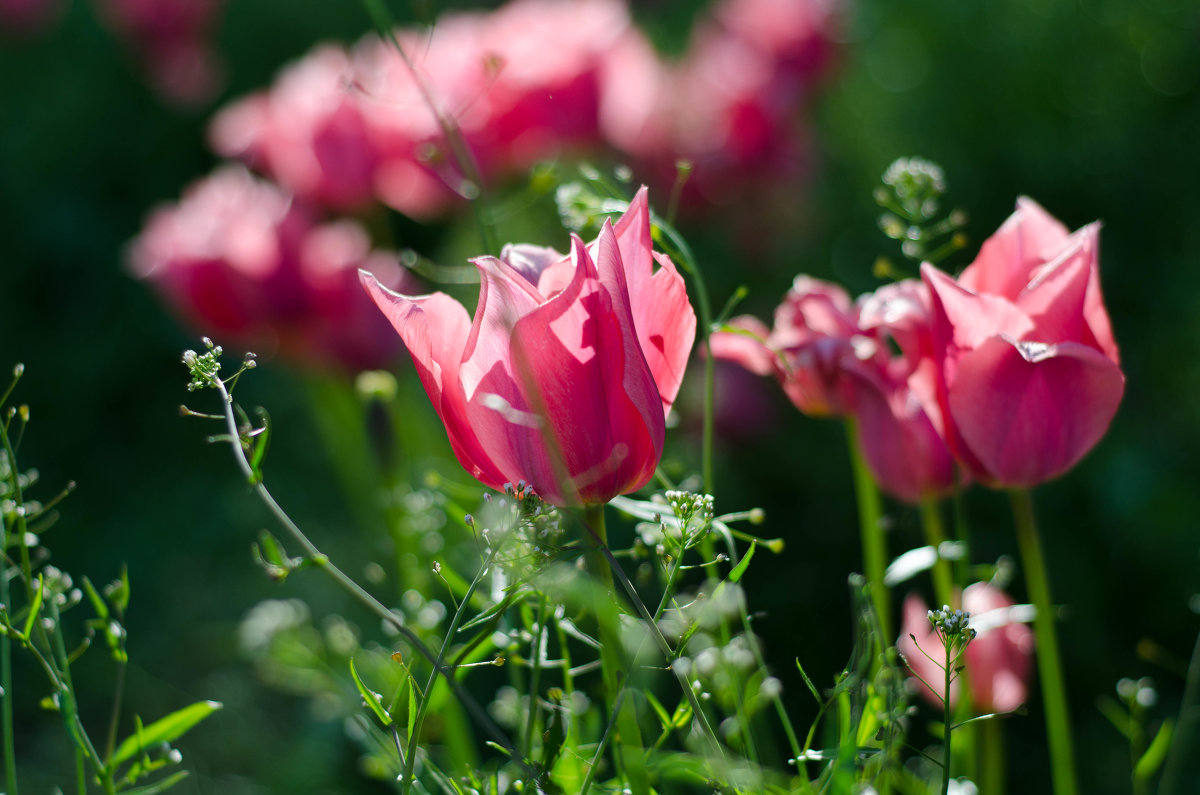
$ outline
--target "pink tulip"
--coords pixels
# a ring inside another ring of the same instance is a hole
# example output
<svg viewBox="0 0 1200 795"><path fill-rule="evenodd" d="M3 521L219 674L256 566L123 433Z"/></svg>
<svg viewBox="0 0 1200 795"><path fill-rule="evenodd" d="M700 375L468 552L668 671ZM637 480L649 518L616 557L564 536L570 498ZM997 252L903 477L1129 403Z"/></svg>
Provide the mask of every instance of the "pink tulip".
<svg viewBox="0 0 1200 795"><path fill-rule="evenodd" d="M1011 712L1026 702L1034 643L1034 634L1028 625L1013 620L1008 611L1015 603L1002 590L988 583L973 583L962 592L963 609L971 614L970 624L979 633L967 646L960 664L964 664L973 709L978 713ZM927 700L939 706L944 689L944 651L927 618L927 607L918 595L912 594L904 602L901 634L897 647L918 679L912 679L914 685ZM950 704L956 705L961 688L958 677L951 683Z"/></svg>
<svg viewBox="0 0 1200 795"><path fill-rule="evenodd" d="M372 251L365 230L352 221L317 224L313 215L277 186L255 179L241 167L227 166L186 189L180 203L156 209L130 247L129 256L134 273L148 280L186 324L228 346L242 346L264 356L277 352L301 364L366 369L390 366L399 352L399 346L356 282L359 267L372 267L382 280L394 287L412 285L392 255Z"/></svg>
<svg viewBox="0 0 1200 795"><path fill-rule="evenodd" d="M975 262L956 280L928 264L921 269L933 299L934 358L938 369L938 399L947 427L947 438L959 462L981 481L997 487L1031 487L1068 471L1104 436L1123 395L1124 378L1100 290L1098 266L1098 223L1070 234L1034 202L1022 198L1017 210L983 246Z"/></svg>
<svg viewBox="0 0 1200 795"><path fill-rule="evenodd" d="M538 246L507 246L500 259L485 256L473 260L483 280L474 321L459 303L441 292L412 298L384 289L372 275L363 273L363 284L404 341L460 463L477 479L495 489L524 479L544 500L559 505L599 504L644 486L652 477L662 452L666 412L675 399L694 336L695 319L680 276L669 259L651 251L647 195L643 188L615 226L606 221L598 239L588 246L574 236L568 257Z"/></svg>
<svg viewBox="0 0 1200 795"><path fill-rule="evenodd" d="M936 400L935 370L928 354L931 347L929 293L920 282L908 281L883 287L853 303L839 286L800 275L775 314L774 328L769 330L756 318L738 317L729 324L734 330L712 335L713 354L761 375L774 375L797 408L812 416L852 416L860 426L858 436L864 459L882 490L902 500L914 503L949 490L956 483L953 462L943 437L943 424ZM901 352L892 355L889 340L896 343Z"/></svg>

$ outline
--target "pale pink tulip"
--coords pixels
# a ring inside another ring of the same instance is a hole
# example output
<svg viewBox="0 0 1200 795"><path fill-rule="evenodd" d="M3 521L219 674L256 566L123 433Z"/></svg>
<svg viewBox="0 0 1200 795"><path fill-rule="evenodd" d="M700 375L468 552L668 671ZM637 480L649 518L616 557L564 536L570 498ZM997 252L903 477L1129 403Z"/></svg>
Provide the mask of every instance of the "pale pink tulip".
<svg viewBox="0 0 1200 795"><path fill-rule="evenodd" d="M938 398L947 428L947 438L957 458L978 480L997 487L1031 487L1068 471L1105 435L1124 392L1124 377L1099 286L1097 223L1070 234L1031 200L1023 199L1012 217L983 246L978 257L957 281L929 264L921 272L933 298L934 359L938 367Z"/></svg>
<svg viewBox="0 0 1200 795"><path fill-rule="evenodd" d="M885 286L853 303L839 286L800 275L776 312L774 327L769 330L754 317L738 317L729 323L731 330L712 335L713 355L735 362L760 375L774 375L796 407L808 415L853 417L859 425L858 437L863 456L881 488L901 500L914 503L947 492L956 482L953 462L943 437L943 425L936 399L935 370L929 356L931 344L929 293L921 283L912 280ZM900 351L893 355L890 342L895 342Z"/></svg>
<svg viewBox="0 0 1200 795"><path fill-rule="evenodd" d="M973 583L962 592L963 609L971 614L970 625L977 630L977 636L968 644L959 665L964 665L972 708L977 713L1010 712L1024 704L1028 696L1028 687L1034 643L1033 630L1026 624L1015 620L1009 611L1015 603L1002 590L988 583ZM944 651L927 618L927 607L919 596L911 593L904 602L901 635L896 645L914 674L913 685L927 700L939 706L944 692ZM961 689L961 680L957 675L951 684L950 701L952 707L957 704Z"/></svg>
<svg viewBox="0 0 1200 795"><path fill-rule="evenodd" d="M385 290L372 275L363 273L363 284L405 342L460 463L475 477L493 489L524 480L546 501L559 505L602 504L616 496L639 489L649 481L662 453L666 411L674 400L694 336L695 318L679 275L668 258L651 252L648 201L643 189L615 226L606 221L598 239L588 246L574 236L568 257L542 247L508 246L500 258L482 257L473 260L483 280L474 320L458 302L443 293L411 297Z"/></svg>

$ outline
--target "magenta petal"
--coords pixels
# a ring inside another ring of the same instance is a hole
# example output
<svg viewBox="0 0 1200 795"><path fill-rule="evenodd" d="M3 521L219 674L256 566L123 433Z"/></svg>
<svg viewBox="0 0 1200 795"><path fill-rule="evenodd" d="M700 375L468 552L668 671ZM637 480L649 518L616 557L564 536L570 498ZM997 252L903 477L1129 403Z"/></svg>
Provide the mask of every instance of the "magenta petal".
<svg viewBox="0 0 1200 795"><path fill-rule="evenodd" d="M949 411L961 437L980 466L979 479L1011 487L1031 487L1066 471L1085 455L1106 432L1123 394L1124 378L1117 366L1099 351L1078 343L1048 345L996 336L962 357L949 390Z"/></svg>
<svg viewBox="0 0 1200 795"><path fill-rule="evenodd" d="M442 293L413 297L399 295L382 286L372 274L360 270L360 280L369 294L400 335L408 350L421 381L435 409L445 425L452 448L458 460L475 478L496 489L505 482L506 477L480 443L468 415L460 380L460 367L467 339L471 331L471 321L465 309L454 299Z"/></svg>
<svg viewBox="0 0 1200 795"><path fill-rule="evenodd" d="M770 331L760 320L751 316L740 316L729 321L726 325L727 330L716 332L710 336L709 343L711 354L714 358L735 362L747 370L758 375L770 375L776 372L779 356L766 344Z"/></svg>
<svg viewBox="0 0 1200 795"><path fill-rule="evenodd" d="M984 242L976 259L959 277L959 283L964 287L978 293L990 293L1014 300L1029 281L1032 270L1055 257L1067 241L1069 234L1067 228L1031 199L1022 196L1018 201L1016 210L993 235Z"/></svg>
<svg viewBox="0 0 1200 795"><path fill-rule="evenodd" d="M985 615L991 611L1007 609L1015 603L1002 590L988 583L977 582L970 585L963 591L963 608L972 614L972 624L980 623L983 628L966 649L966 657L972 702L980 712L1011 712L1027 701L1027 682L1031 669L1031 660L1034 649L1034 637L1032 629L1025 624L1010 622L995 623Z"/></svg>
<svg viewBox="0 0 1200 795"><path fill-rule="evenodd" d="M684 281L669 258L653 252L647 190L643 186L613 229L623 266L639 343L660 392L664 413L670 410L680 387L695 336L696 318L689 302Z"/></svg>
<svg viewBox="0 0 1200 795"><path fill-rule="evenodd" d="M581 242L574 239L571 257L577 264L577 278L566 289L521 319L513 329L511 353L514 370L528 401L545 421L546 464L554 471L535 473L535 477L552 479L560 488L563 502L596 504L641 487L651 479L661 453L665 429L659 393L639 348L619 267L610 272L616 281L601 279ZM620 258L610 230L604 230L596 246L599 259Z"/></svg>
<svg viewBox="0 0 1200 795"><path fill-rule="evenodd" d="M935 339L935 346L950 344L961 349L975 348L993 335L1006 334L1014 338L1022 338L1034 329L1034 324L1020 308L1001 296L989 294L977 294L963 287L947 274L928 264L921 266L922 278L929 287L934 310L935 335L944 339Z"/></svg>
<svg viewBox="0 0 1200 795"><path fill-rule="evenodd" d="M875 379L855 377L857 387L854 392L854 412L859 428L859 442L865 459L881 489L899 499L912 504L920 503L922 499L947 491L954 483L954 463L946 444L915 394L905 386L888 391Z"/></svg>

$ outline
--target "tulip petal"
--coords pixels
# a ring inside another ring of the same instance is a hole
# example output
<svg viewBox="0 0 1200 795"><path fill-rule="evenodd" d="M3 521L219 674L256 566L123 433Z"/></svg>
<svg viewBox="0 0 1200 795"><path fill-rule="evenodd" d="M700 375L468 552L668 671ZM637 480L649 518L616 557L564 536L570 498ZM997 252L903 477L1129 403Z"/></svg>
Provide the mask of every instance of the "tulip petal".
<svg viewBox="0 0 1200 795"><path fill-rule="evenodd" d="M959 284L977 293L989 293L1015 300L1027 283L1034 268L1054 258L1067 241L1069 234L1065 226L1029 197L1020 197L1017 202L1017 209L992 236L984 242L976 259L959 277Z"/></svg>
<svg viewBox="0 0 1200 795"><path fill-rule="evenodd" d="M725 326L726 330L713 333L709 340L711 355L715 358L734 362L753 373L764 376L774 374L779 363L777 354L766 344L770 331L760 320L751 316L741 316L731 319Z"/></svg>
<svg viewBox="0 0 1200 795"><path fill-rule="evenodd" d="M612 495L636 490L651 479L660 455L666 430L657 388L638 345L620 267L620 254L607 224L595 246L598 260L616 259L608 268L616 283L604 279L580 240L574 238L571 257L576 263L576 277L567 288L519 320L511 334L511 360L527 400L546 421L544 444L547 457L538 463L553 470L535 474L558 483L565 501L586 504L608 501Z"/></svg>
<svg viewBox="0 0 1200 795"><path fill-rule="evenodd" d="M443 293L412 297L398 294L381 285L374 275L360 270L360 282L399 334L408 350L419 377L435 409L445 425L452 448L461 465L477 479L496 489L507 479L487 451L481 444L469 417L460 379L460 368L467 340L472 330L471 321L465 309L458 301Z"/></svg>
<svg viewBox="0 0 1200 795"><path fill-rule="evenodd" d="M997 336L960 358L949 398L949 411L960 436L983 471L978 473L981 480L1012 487L1031 487L1066 471L1085 455L1106 432L1123 394L1124 378L1116 364L1099 351L1079 343L1043 344Z"/></svg>
<svg viewBox="0 0 1200 795"><path fill-rule="evenodd" d="M947 274L927 263L921 266L922 278L929 287L934 311L934 348L944 350L948 344L963 350L978 347L993 335L1006 334L1019 340L1035 328L1034 323L1023 311L1010 301L1000 296L991 294L978 294L962 286Z"/></svg>
<svg viewBox="0 0 1200 795"><path fill-rule="evenodd" d="M696 318L688 299L684 280L668 257L653 252L647 188L643 187L635 196L628 209L616 223L614 230L627 285L632 313L636 321L637 337L661 396L664 414L668 412L678 393L695 337Z"/></svg>

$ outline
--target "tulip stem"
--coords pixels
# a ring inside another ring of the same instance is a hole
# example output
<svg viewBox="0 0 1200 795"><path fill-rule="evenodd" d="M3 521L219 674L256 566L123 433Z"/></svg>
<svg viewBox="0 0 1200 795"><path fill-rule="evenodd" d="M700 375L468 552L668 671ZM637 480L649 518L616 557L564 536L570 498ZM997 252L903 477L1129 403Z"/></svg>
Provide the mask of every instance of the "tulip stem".
<svg viewBox="0 0 1200 795"><path fill-rule="evenodd" d="M942 546L946 540L939 502L929 497L922 499L920 506L921 517L926 541L934 550L937 557L932 568L932 577L937 601L944 605L954 605L954 580L949 562L941 556Z"/></svg>
<svg viewBox="0 0 1200 795"><path fill-rule="evenodd" d="M882 635L881 644L886 647L890 643L882 639L891 638L890 604L884 578L887 561L886 540L883 533L881 497L876 483L859 450L857 426L853 419L847 419L846 424L848 447L853 471L858 508L865 574Z"/></svg>
<svg viewBox="0 0 1200 795"><path fill-rule="evenodd" d="M1051 760L1054 795L1074 795L1077 791L1070 724L1060 656L1054 624L1054 609L1050 594L1048 580L1030 494L1027 490L1010 490L1010 495L1016 530L1029 595L1036 611L1034 622L1039 678L1045 704L1045 716Z"/></svg>
<svg viewBox="0 0 1200 795"><path fill-rule="evenodd" d="M626 691L628 666L620 633L619 610L615 603L615 588L612 568L607 555L607 536L603 504L584 506L584 524L590 538L584 540L586 566L599 587L594 596L594 611L599 631L599 647L606 702L615 717L617 760L627 779L627 783L634 795L648 795L650 787L643 754L643 745L633 700Z"/></svg>

